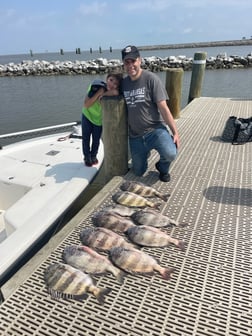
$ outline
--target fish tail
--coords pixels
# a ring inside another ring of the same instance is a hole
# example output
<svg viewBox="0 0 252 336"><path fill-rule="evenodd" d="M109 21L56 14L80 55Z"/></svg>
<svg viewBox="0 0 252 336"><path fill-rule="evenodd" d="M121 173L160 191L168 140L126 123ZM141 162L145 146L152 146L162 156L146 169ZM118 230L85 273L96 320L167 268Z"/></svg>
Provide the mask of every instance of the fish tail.
<svg viewBox="0 0 252 336"><path fill-rule="evenodd" d="M126 275L123 271L119 271L116 276L117 281L122 284L124 282L124 278Z"/></svg>
<svg viewBox="0 0 252 336"><path fill-rule="evenodd" d="M151 205L148 205L151 207L157 209L159 209L161 205L161 203L157 202L155 203L151 203Z"/></svg>
<svg viewBox="0 0 252 336"><path fill-rule="evenodd" d="M181 223L176 226L183 227L189 226L188 225L188 223Z"/></svg>
<svg viewBox="0 0 252 336"><path fill-rule="evenodd" d="M105 303L105 299L106 295L110 293L112 289L110 288L101 288L103 289L98 289L98 290L94 292L94 294L100 304L103 305Z"/></svg>
<svg viewBox="0 0 252 336"><path fill-rule="evenodd" d="M180 225L177 221L170 218L169 219L169 225L176 226L180 226Z"/></svg>
<svg viewBox="0 0 252 336"><path fill-rule="evenodd" d="M180 240L179 239L177 246L181 251L185 251L185 242Z"/></svg>
<svg viewBox="0 0 252 336"><path fill-rule="evenodd" d="M163 201L167 202L169 197L170 197L170 194L166 193L168 194L161 195L159 196Z"/></svg>
<svg viewBox="0 0 252 336"><path fill-rule="evenodd" d="M172 273L176 270L173 268L162 268L161 270L160 268L160 273L164 279L169 280L170 280L171 276L171 272Z"/></svg>

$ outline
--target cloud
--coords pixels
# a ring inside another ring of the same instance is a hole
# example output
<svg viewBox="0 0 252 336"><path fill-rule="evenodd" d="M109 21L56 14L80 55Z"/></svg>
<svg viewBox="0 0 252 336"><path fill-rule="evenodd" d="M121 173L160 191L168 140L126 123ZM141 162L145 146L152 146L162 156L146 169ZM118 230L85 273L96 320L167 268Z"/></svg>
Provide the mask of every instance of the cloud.
<svg viewBox="0 0 252 336"><path fill-rule="evenodd" d="M13 9L8 9L4 10L0 10L0 15L1 19L0 22L0 26L1 26L5 27L3 26L9 25L15 20L16 16L16 11Z"/></svg>
<svg viewBox="0 0 252 336"><path fill-rule="evenodd" d="M185 28L183 31L184 34L189 34L193 32L193 29L188 27L189 28Z"/></svg>
<svg viewBox="0 0 252 336"><path fill-rule="evenodd" d="M81 4L79 7L79 12L82 16L86 16L93 15L93 14L101 16L104 12L104 11L107 7L107 3L105 2L101 2L95 1L97 2L92 2L89 4Z"/></svg>
<svg viewBox="0 0 252 336"><path fill-rule="evenodd" d="M251 7L251 0L240 0L239 2L236 0L224 0L220 1L212 0L192 0L188 1L182 0L171 0L168 2L174 5L181 6L185 8L187 7L196 8L201 8L199 7L206 8L211 7L215 8L222 7L230 7L232 6L237 7Z"/></svg>
<svg viewBox="0 0 252 336"><path fill-rule="evenodd" d="M139 1L126 1L128 2L121 5L122 9L129 11L144 10L145 12L148 11L162 11L167 8L171 6L171 3L166 0L144 0L146 1L141 0Z"/></svg>
<svg viewBox="0 0 252 336"><path fill-rule="evenodd" d="M251 8L252 4L251 0L240 0L238 3L237 0L224 0L220 1L208 0L192 0L188 1L182 0L145 0L147 1L141 0L137 0L133 1L131 0L124 3L120 6L125 10L130 11L143 10L144 12L148 11L152 11L159 12L164 11L169 8L170 9L175 10L180 7L182 10L181 14L183 15L183 10L187 8L193 8L191 9L200 8L223 8L224 7Z"/></svg>
<svg viewBox="0 0 252 336"><path fill-rule="evenodd" d="M11 31L17 30L18 33L20 29L28 29L40 26L41 27L46 26L50 20L50 19L54 19L58 15L57 12L53 11L49 11L45 13L31 13L27 14L13 9L6 9L8 10L0 11L1 20L0 22L0 26L3 26L6 31L6 27L11 29Z"/></svg>

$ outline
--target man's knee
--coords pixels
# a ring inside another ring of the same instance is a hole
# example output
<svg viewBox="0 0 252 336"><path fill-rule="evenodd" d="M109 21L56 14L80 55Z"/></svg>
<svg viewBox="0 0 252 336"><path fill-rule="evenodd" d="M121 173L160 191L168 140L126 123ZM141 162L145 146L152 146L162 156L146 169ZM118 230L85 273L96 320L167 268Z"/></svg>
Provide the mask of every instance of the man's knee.
<svg viewBox="0 0 252 336"><path fill-rule="evenodd" d="M163 160L166 161L171 162L175 160L177 156L177 149L175 143L174 146L169 146L168 150L166 147L166 152L162 154L161 152L160 154L161 158L163 155Z"/></svg>
<svg viewBox="0 0 252 336"><path fill-rule="evenodd" d="M169 157L169 161L171 162L175 160L177 156L177 151L173 151L175 152L170 153Z"/></svg>

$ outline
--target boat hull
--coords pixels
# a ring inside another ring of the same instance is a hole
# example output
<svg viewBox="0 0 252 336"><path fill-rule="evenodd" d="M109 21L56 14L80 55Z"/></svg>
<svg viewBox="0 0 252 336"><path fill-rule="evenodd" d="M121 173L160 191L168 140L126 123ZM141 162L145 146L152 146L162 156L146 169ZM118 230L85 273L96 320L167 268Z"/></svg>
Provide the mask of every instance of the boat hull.
<svg viewBox="0 0 252 336"><path fill-rule="evenodd" d="M102 165L104 153L103 148L103 143L100 144L98 155L98 164L91 167L86 167L83 161L82 146L81 139L68 137L69 133L60 133L28 140L7 146L0 150L0 244L0 284L5 280L6 274L14 268L22 257L48 233L59 219L71 206L95 177Z"/></svg>

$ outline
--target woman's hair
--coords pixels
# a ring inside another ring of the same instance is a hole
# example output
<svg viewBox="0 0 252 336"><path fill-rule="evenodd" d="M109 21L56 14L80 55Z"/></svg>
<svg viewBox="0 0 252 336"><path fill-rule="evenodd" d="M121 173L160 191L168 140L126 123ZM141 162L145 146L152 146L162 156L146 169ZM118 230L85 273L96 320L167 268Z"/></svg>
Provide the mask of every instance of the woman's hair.
<svg viewBox="0 0 252 336"><path fill-rule="evenodd" d="M121 72L111 71L107 74L107 78L112 77L116 78L120 83L121 79L122 81L123 75Z"/></svg>
<svg viewBox="0 0 252 336"><path fill-rule="evenodd" d="M119 93L121 96L122 92L122 85L123 73L121 72L115 71L111 71L107 74L107 78L106 76L107 80L109 77L113 77L117 79L119 84L118 87Z"/></svg>

